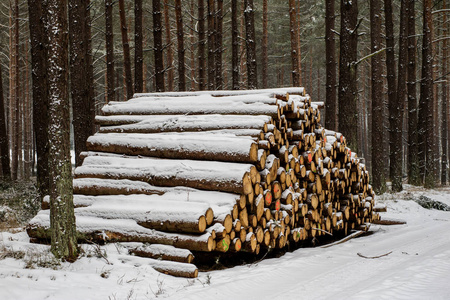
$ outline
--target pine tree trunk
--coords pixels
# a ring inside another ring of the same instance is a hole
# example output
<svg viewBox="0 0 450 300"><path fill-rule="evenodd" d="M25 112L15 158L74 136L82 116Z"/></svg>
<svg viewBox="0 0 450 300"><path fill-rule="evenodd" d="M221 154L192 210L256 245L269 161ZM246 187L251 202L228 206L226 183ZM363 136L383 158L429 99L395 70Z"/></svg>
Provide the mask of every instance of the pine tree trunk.
<svg viewBox="0 0 450 300"><path fill-rule="evenodd" d="M174 61L173 56L173 52L171 36L171 27L170 22L169 5L168 0L164 0L164 16L165 38L165 42L167 49L166 64L168 68L167 71L167 90L169 91L173 91L174 89L174 84L175 80L173 64Z"/></svg>
<svg viewBox="0 0 450 300"><path fill-rule="evenodd" d="M448 149L449 135L448 129L449 121L448 86L448 74L447 76L448 68L448 57L449 53L448 48L448 41L449 40L445 39L442 46L443 52L442 66L441 69L444 76L443 80L447 83L442 86L442 151L442 168L441 179L442 185L447 185L448 181L448 155L449 147ZM448 36L448 31L447 16L444 12L442 23L443 24L442 28L444 37ZM447 9L446 3L444 0L442 9Z"/></svg>
<svg viewBox="0 0 450 300"><path fill-rule="evenodd" d="M131 68L130 47L128 37L128 31L125 13L124 0L119 0L119 10L121 29L122 43L124 63L125 76L126 90L126 98L130 100L133 96L133 90L132 73Z"/></svg>
<svg viewBox="0 0 450 300"><path fill-rule="evenodd" d="M244 0L244 5L245 9L244 12L246 35L246 43L247 59L247 63L248 89L257 89L257 73L256 50L256 39L255 34L254 9L253 0Z"/></svg>
<svg viewBox="0 0 450 300"><path fill-rule="evenodd" d="M56 257L72 261L76 259L78 255L72 188L72 172L70 156L70 120L68 78L68 43L67 0L48 0L46 9L47 13L47 29L49 53L48 67L49 85L49 115L53 117L49 118L49 158L50 180L50 212L51 234L51 251Z"/></svg>
<svg viewBox="0 0 450 300"><path fill-rule="evenodd" d="M18 0L14 0L14 4L10 1L11 21L11 27L10 32L11 38L10 71L11 76L10 81L10 111L11 129L12 153L11 172L12 180L16 181L19 177L19 159L20 127L20 100L19 89L20 85L19 78L19 11Z"/></svg>
<svg viewBox="0 0 450 300"><path fill-rule="evenodd" d="M268 0L263 0L263 27L262 32L263 30L262 43L262 87L263 89L268 88L268 34Z"/></svg>
<svg viewBox="0 0 450 300"><path fill-rule="evenodd" d="M32 162L32 129L32 120L31 122L32 115L30 89L30 72L29 65L27 62L25 65L25 75L24 108L24 153L25 157L24 162L24 176L25 180L29 181L31 176L31 171L33 167ZM25 52L27 56L29 52L29 43L28 38L25 42Z"/></svg>
<svg viewBox="0 0 450 300"><path fill-rule="evenodd" d="M201 91L206 89L206 76L205 72L206 70L205 48L206 44L205 35L205 29L204 0L198 0L198 20L199 24L198 29L198 55L197 53L198 59L198 79L199 83L198 88Z"/></svg>
<svg viewBox="0 0 450 300"><path fill-rule="evenodd" d="M374 55L371 59L371 78L372 82L371 87L372 109L372 179L374 190L378 193L384 193L386 190L386 181L384 169L385 161L385 154L383 143L384 137L384 117L383 108L384 104L383 93L382 93L384 81L382 76L382 57L379 55ZM370 0L370 7L371 41L371 53L376 52L382 48L382 10L380 0Z"/></svg>
<svg viewBox="0 0 450 300"><path fill-rule="evenodd" d="M326 30L325 28L326 66L326 112L325 127L331 130L337 131L337 106L336 83L336 57L335 32L334 34L335 26L335 0L326 0L326 17L325 22Z"/></svg>
<svg viewBox="0 0 450 300"><path fill-rule="evenodd" d="M31 52L32 84L33 106L33 122L34 138L36 146L37 160L37 185L40 197L42 198L49 193L48 143L48 134L47 130L48 126L48 82L47 65L48 61L47 56L47 38L44 24L46 20L45 10L40 0L28 0Z"/></svg>
<svg viewBox="0 0 450 300"><path fill-rule="evenodd" d="M135 41L135 54L134 58L135 66L134 91L136 93L143 93L143 19L142 4L143 6L142 0L135 0L134 4L135 26L134 43Z"/></svg>
<svg viewBox="0 0 450 300"><path fill-rule="evenodd" d="M433 89L433 55L431 29L432 17L431 18L432 0L425 0L423 3L423 35L422 58L422 78L421 83L419 105L420 105L419 116L423 118L420 123L421 128L420 129L422 140L424 143L423 151L424 157L424 181L425 187L430 188L434 187L436 183L435 172L436 170L433 152L433 148L435 141L434 132L433 111L434 113L433 104L434 100Z"/></svg>
<svg viewBox="0 0 450 300"><path fill-rule="evenodd" d="M297 3L297 23L298 43L298 67L299 81L299 85L302 86L302 76L301 51L301 24L300 20L301 8L301 0L298 0Z"/></svg>
<svg viewBox="0 0 450 300"><path fill-rule="evenodd" d="M176 15L177 33L178 56L178 91L186 91L185 61L184 35L183 26L182 11L181 0L175 0L175 11Z"/></svg>
<svg viewBox="0 0 450 300"><path fill-rule="evenodd" d="M10 154L9 149L7 132L6 125L6 119L4 105L3 85L1 65L0 66L0 152L1 158L0 162L2 167L2 179L6 181L11 181L10 158Z"/></svg>
<svg viewBox="0 0 450 300"><path fill-rule="evenodd" d="M191 0L190 5L190 12L191 16L190 21L190 65L191 69L190 73L191 79L191 85L190 90L195 92L196 88L196 75L195 54L195 5L194 0Z"/></svg>
<svg viewBox="0 0 450 300"><path fill-rule="evenodd" d="M407 72L407 63L408 59L407 55L407 40L408 36L407 27L408 18L407 11L407 0L401 0L400 21L399 48L398 70L397 89L396 95L397 97L395 104L391 104L391 108L394 108L394 117L391 121L391 140L390 149L391 153L390 158L390 178L392 182L392 192L398 192L402 190L402 179L403 153L402 149L403 141L403 109L406 102L407 92L406 88Z"/></svg>
<svg viewBox="0 0 450 300"><path fill-rule="evenodd" d="M416 55L417 51L415 27L415 0L409 0L408 21L408 81L407 85L408 101L408 184L419 185L421 184L419 163L418 134L418 109L417 102L416 79Z"/></svg>
<svg viewBox="0 0 450 300"><path fill-rule="evenodd" d="M299 57L297 52L298 50L298 31L297 22L296 1L294 0L289 0L289 5L290 27L291 50L292 77L292 82L293 86L300 86L299 77L299 63L298 59Z"/></svg>
<svg viewBox="0 0 450 300"><path fill-rule="evenodd" d="M339 131L346 137L348 146L355 152L358 152L357 143L357 98L358 94L357 87L357 68L356 64L357 56L357 42L358 10L357 1L341 0L341 24L340 47L339 87L338 100L339 98Z"/></svg>
<svg viewBox="0 0 450 300"><path fill-rule="evenodd" d="M223 28L223 0L217 0L217 7L215 17L215 34L216 32L215 41L215 87L218 91L223 89L222 61L222 46L223 32L222 34Z"/></svg>
<svg viewBox="0 0 450 300"><path fill-rule="evenodd" d="M113 22L113 0L105 0L105 27L106 61L107 66L106 75L107 79L106 81L107 91L107 95L106 102L115 101L115 83L114 50L114 45Z"/></svg>
<svg viewBox="0 0 450 300"><path fill-rule="evenodd" d="M81 165L82 161L79 155L81 152L86 151L86 139L95 132L94 123L95 108L93 75L92 70L92 58L90 46L90 0L81 0L76 3L73 1L69 2L70 62L70 85L73 109L73 120L76 166Z"/></svg>
<svg viewBox="0 0 450 300"><path fill-rule="evenodd" d="M215 36L216 38L215 29L216 29L215 24L215 0L208 0L208 30L207 34L208 38L208 56L207 60L208 68L208 90L215 90Z"/></svg>
<svg viewBox="0 0 450 300"><path fill-rule="evenodd" d="M232 90L240 90L239 75L239 42L238 38L239 34L238 23L238 0L231 0L231 23L232 45Z"/></svg>
<svg viewBox="0 0 450 300"><path fill-rule="evenodd" d="M161 5L160 0L152 0L153 18L153 24L154 46L155 72L155 76L156 92L164 92L165 88L164 79L164 70L163 55L162 32L161 9Z"/></svg>

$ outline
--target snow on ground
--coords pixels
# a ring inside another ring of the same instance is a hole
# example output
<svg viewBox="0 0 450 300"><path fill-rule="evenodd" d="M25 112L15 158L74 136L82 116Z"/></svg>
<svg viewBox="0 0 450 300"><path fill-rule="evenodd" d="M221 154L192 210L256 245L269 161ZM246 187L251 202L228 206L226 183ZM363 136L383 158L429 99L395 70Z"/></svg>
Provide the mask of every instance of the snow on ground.
<svg viewBox="0 0 450 300"><path fill-rule="evenodd" d="M378 202L387 204L388 212L382 214L383 218L404 219L408 224L391 226L371 225L370 234L327 248L305 248L290 252L279 258L266 259L257 263L238 266L224 270L200 273L197 279L176 278L158 273L151 268L145 258L128 256L125 246L114 244L101 247L83 244L84 256L73 264L63 263L58 267L48 254L48 246L30 244L25 232L12 233L0 232L0 258L6 254L19 256L21 250L26 256L19 259L8 257L0 260L0 299L200 299L404 299L450 299L450 212L425 209L410 199L424 195L432 199L450 204L450 188L433 190L426 190L408 187L407 191L392 195L382 195L377 198ZM39 266L47 263L47 268Z"/></svg>

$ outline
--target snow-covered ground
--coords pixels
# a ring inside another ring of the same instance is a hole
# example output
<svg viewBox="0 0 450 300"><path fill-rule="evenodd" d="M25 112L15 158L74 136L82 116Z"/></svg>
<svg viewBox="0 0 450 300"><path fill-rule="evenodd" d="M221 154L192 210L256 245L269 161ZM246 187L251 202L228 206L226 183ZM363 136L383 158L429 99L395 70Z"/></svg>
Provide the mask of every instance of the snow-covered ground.
<svg viewBox="0 0 450 300"><path fill-rule="evenodd" d="M408 198L418 199L421 194L450 206L450 189L424 190L408 187L407 191L397 194L379 196L377 202L386 204L388 211L381 217L405 220L408 224L391 226L371 225L370 234L327 248L305 248L290 252L279 258L266 259L254 264L244 265L224 270L200 273L197 279L177 278L161 274L153 270L146 259L129 256L123 246L116 244L99 247L92 245L83 245L85 255L74 263L53 264L47 246L28 243L28 236L22 231L14 233L0 232L0 257L6 254L20 256L20 251L25 252L25 257L18 259L8 257L0 260L0 299L154 299L158 298L171 299L406 299L450 299L450 211L427 210ZM44 264L48 267L38 267Z"/></svg>

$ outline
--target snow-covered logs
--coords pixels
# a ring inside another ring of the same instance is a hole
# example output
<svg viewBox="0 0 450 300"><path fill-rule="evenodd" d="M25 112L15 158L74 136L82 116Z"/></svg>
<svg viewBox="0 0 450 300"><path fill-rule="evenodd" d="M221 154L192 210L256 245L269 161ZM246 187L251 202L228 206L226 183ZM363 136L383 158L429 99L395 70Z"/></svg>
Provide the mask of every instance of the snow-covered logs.
<svg viewBox="0 0 450 300"><path fill-rule="evenodd" d="M147 94L138 94L128 102L111 102L102 109L103 115L95 118L100 126L99 132L88 139L88 152L82 153L84 164L75 170L74 189L74 205L80 239L98 241L140 242L139 246L130 249L130 253L154 259L175 261L163 270L161 266L155 268L176 276L196 277L198 269L180 266L180 272L176 272L176 264L191 264L205 252L233 253L243 251L256 254L269 248L284 248L287 244L299 245L303 242L323 235L348 234L353 229L367 229L369 223L379 218L374 209L374 193L369 183L369 174L361 160L346 145L345 137L340 133L324 129L320 124L320 113L323 103L311 101L302 88L243 91L217 91ZM33 239L48 238L49 212L44 209L29 223L28 232ZM48 204L44 201L43 207L48 209Z"/></svg>

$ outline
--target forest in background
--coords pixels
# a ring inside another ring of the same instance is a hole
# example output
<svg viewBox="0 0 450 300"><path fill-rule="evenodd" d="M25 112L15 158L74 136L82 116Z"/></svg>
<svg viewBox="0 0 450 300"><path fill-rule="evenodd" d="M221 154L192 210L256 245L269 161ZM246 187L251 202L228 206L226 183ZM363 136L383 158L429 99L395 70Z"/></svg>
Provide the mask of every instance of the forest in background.
<svg viewBox="0 0 450 300"><path fill-rule="evenodd" d="M343 132L372 171L373 185L378 192L385 191L385 181L392 181L394 190L399 190L406 176L410 183L434 186L448 183L448 31L449 27L447 2L440 0L408 1L344 1L254 0L239 1L177 0L96 1L81 0L69 2L70 73L73 128L76 154L83 150L83 141L94 132L92 117L108 101L125 101L135 92L223 89L270 88L297 85L304 86L314 101L325 101L328 109L323 111L326 128ZM2 157L2 173L5 179L9 177L6 166L10 160L12 180L29 180L35 173L40 148L45 141L37 137L44 128L40 122L45 111L38 111L32 79L37 70L32 58L34 28L42 22L42 9L36 9L39 1L11 0L2 2L0 9L0 57L2 81L2 99L1 123L6 125L5 130L0 130L0 138L7 147L0 150ZM354 71L346 72L339 62L349 62ZM334 84L327 75L334 68ZM331 44L326 45L327 32ZM86 77L81 74L92 74L92 78ZM346 80L350 86L341 86Z"/></svg>

